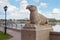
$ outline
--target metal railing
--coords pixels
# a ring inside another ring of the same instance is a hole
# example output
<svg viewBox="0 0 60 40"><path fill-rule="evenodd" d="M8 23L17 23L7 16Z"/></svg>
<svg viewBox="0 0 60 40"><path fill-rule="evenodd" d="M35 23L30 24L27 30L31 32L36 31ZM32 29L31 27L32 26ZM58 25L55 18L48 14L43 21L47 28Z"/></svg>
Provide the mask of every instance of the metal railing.
<svg viewBox="0 0 60 40"><path fill-rule="evenodd" d="M24 27L25 24L7 24L7 28L10 28L20 30ZM0 23L0 27L5 27L5 25Z"/></svg>

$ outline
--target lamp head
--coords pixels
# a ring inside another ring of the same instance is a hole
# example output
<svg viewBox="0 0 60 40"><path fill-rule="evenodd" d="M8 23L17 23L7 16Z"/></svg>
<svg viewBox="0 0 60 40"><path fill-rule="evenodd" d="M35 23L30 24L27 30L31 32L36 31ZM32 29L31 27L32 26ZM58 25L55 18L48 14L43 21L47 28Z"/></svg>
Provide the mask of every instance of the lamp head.
<svg viewBox="0 0 60 40"><path fill-rule="evenodd" d="M5 6L4 9L4 11L7 11L7 8L9 7Z"/></svg>

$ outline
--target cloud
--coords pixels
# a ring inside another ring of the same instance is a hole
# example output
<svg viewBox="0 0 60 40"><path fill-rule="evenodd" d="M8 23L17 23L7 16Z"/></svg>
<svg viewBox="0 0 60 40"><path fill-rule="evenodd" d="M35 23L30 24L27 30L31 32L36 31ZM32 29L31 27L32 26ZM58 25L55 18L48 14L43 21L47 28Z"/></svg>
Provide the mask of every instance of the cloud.
<svg viewBox="0 0 60 40"><path fill-rule="evenodd" d="M51 12L47 12L43 13L41 10L40 11L38 7L38 12L44 16L48 18L54 18Z"/></svg>
<svg viewBox="0 0 60 40"><path fill-rule="evenodd" d="M29 16L29 12L30 11L26 10L26 5L27 7L28 3L26 0L21 1L20 3L20 7L18 8L15 6L11 5L8 1L9 0L1 0L0 3L1 7L0 5L0 10L1 8L0 12L2 10L3 13L4 11L3 7L5 6L5 2L8 7L7 14L7 18L10 19L19 19L28 18ZM3 5L1 5L1 4L2 4ZM1 16L0 15L0 17L1 17Z"/></svg>
<svg viewBox="0 0 60 40"><path fill-rule="evenodd" d="M13 11L18 10L18 8L14 6L10 5L8 6L8 10L6 10L10 13L11 12L15 12Z"/></svg>
<svg viewBox="0 0 60 40"><path fill-rule="evenodd" d="M0 11L1 13L0 14L4 14L4 6L7 6L5 5L9 6L10 5L8 1L9 0L0 0Z"/></svg>
<svg viewBox="0 0 60 40"><path fill-rule="evenodd" d="M44 16L48 18L54 18L54 15L53 17L52 12L45 12L44 14L42 10L39 10L39 6L38 8L38 12Z"/></svg>
<svg viewBox="0 0 60 40"><path fill-rule="evenodd" d="M60 19L60 14L54 13L52 13L53 17L56 19Z"/></svg>
<svg viewBox="0 0 60 40"><path fill-rule="evenodd" d="M53 8L52 12L52 16L53 15L55 19L59 20L60 18L60 8Z"/></svg>
<svg viewBox="0 0 60 40"><path fill-rule="evenodd" d="M42 13L42 12L41 10L41 14L48 18L56 18L54 19L60 20L60 8L54 8L49 12ZM39 11L40 13L40 10Z"/></svg>
<svg viewBox="0 0 60 40"><path fill-rule="evenodd" d="M51 11L54 13L60 13L60 8L55 8Z"/></svg>
<svg viewBox="0 0 60 40"><path fill-rule="evenodd" d="M18 9L18 8L12 5L7 1L9 0L0 0L0 12L4 13L4 11L3 7L7 5L8 7L7 11L7 15L9 15L12 19L11 14L11 13L15 13L13 12Z"/></svg>
<svg viewBox="0 0 60 40"><path fill-rule="evenodd" d="M28 4L27 0L24 0L20 2L20 7L18 8L15 6L11 5L8 1L9 0L1 0L0 3L0 12L4 13L4 9L3 8L6 4L8 7L7 14L7 18L10 19L20 19L29 18L29 12L30 14L29 10L26 10L26 7ZM50 12L46 13L42 13L41 10L40 11L38 7L38 12L47 17L50 18L60 19L60 14L59 14L60 12L60 8L56 8L52 9L53 10L49 13ZM44 7L43 8L47 6L47 3L43 3L43 1L40 5L40 7ZM0 14L0 18L3 18L1 17L2 15L1 16ZM2 4L2 5L1 6L1 4ZM55 13L55 14L54 15L54 13ZM3 16L3 17L4 17L5 16Z"/></svg>
<svg viewBox="0 0 60 40"><path fill-rule="evenodd" d="M17 1L21 1L19 0L14 0Z"/></svg>
<svg viewBox="0 0 60 40"><path fill-rule="evenodd" d="M54 10L53 8L51 12L43 13L43 15L49 18L54 18L58 20L60 20L60 9L58 8L54 8Z"/></svg>
<svg viewBox="0 0 60 40"><path fill-rule="evenodd" d="M60 19L60 14L49 12L51 13L43 13L41 14L48 18L54 18L58 20Z"/></svg>
<svg viewBox="0 0 60 40"><path fill-rule="evenodd" d="M47 3L41 2L40 5L42 7L47 7Z"/></svg>
<svg viewBox="0 0 60 40"><path fill-rule="evenodd" d="M49 14L45 13L42 13L45 17L49 18L53 18L55 17L51 14L53 13L47 13Z"/></svg>
<svg viewBox="0 0 60 40"><path fill-rule="evenodd" d="M32 0L35 2L39 2L39 0Z"/></svg>
<svg viewBox="0 0 60 40"><path fill-rule="evenodd" d="M29 12L26 8L26 7L28 4L27 0L23 0L20 2L20 6L19 9L15 11L15 14L11 14L21 19L28 18L29 18Z"/></svg>
<svg viewBox="0 0 60 40"><path fill-rule="evenodd" d="M47 7L47 3L43 2L42 1L38 7L41 8L46 8Z"/></svg>

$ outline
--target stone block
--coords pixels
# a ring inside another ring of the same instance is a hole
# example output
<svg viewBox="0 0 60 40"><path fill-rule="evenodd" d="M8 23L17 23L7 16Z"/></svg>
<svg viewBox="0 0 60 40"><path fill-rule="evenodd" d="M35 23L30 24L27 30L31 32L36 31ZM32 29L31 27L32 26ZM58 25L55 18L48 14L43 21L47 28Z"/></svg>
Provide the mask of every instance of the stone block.
<svg viewBox="0 0 60 40"><path fill-rule="evenodd" d="M32 24L26 24L25 26L21 31L21 40L49 40L49 34L52 30L52 27L49 25L40 25L38 28L38 25Z"/></svg>

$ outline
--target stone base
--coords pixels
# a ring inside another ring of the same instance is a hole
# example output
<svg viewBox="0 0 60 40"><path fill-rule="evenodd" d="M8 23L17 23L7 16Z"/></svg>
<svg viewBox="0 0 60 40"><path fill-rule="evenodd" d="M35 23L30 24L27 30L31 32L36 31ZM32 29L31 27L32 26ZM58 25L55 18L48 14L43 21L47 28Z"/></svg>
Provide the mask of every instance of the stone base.
<svg viewBox="0 0 60 40"><path fill-rule="evenodd" d="M30 24L26 24L25 26L21 31L21 40L49 40L49 34L51 30L52 32L52 27L49 25L38 25Z"/></svg>

